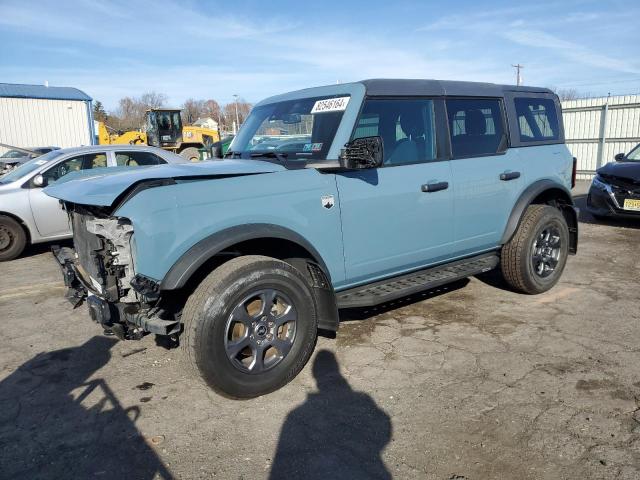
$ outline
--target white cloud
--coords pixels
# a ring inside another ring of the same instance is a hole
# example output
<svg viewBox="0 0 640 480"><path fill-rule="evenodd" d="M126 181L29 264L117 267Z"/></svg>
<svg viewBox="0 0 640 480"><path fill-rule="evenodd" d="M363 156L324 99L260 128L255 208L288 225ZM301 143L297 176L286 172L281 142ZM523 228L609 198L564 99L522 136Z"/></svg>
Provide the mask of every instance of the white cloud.
<svg viewBox="0 0 640 480"><path fill-rule="evenodd" d="M113 109L122 96L140 94L150 90L166 93L174 105L180 105L187 97L213 98L226 103L235 92L253 102L266 96L297 88L376 77L456 79L508 83L513 81L512 62L521 61L527 64L526 74L541 84L561 84L568 66L580 66L629 73L638 72L637 59L621 61L604 48L590 49L579 43L565 26L574 23L591 27L604 21L602 12L577 11L567 16L544 14L557 8L549 3L528 4L499 9L486 9L445 16L414 31L387 21L384 33L368 25L310 22L299 24L280 14L233 15L227 5L174 0L142 0L133 6L126 0L81 0L60 2L12 0L1 0L0 34L9 32L7 38L30 31L30 41L22 49L34 54L40 49L48 58L43 62L28 62L3 67L3 81L40 83L47 79L52 84L77 86ZM609 12L605 16L611 20L613 13Z"/></svg>

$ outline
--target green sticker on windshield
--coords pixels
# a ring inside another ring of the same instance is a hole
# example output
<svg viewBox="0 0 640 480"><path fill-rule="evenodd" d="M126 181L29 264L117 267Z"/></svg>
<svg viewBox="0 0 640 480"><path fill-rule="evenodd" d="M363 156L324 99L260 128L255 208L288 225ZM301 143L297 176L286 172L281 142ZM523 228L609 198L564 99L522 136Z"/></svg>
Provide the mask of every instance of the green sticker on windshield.
<svg viewBox="0 0 640 480"><path fill-rule="evenodd" d="M305 143L303 147L303 152L311 152L314 144L310 143Z"/></svg>

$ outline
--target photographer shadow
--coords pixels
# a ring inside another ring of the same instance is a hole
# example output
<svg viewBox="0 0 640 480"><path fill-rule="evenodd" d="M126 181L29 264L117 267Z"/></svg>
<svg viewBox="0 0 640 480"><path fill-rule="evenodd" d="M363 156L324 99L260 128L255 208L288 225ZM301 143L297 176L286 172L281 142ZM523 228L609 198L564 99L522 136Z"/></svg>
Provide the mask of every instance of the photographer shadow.
<svg viewBox="0 0 640 480"><path fill-rule="evenodd" d="M391 438L392 426L390 418L369 395L353 390L340 372L336 357L331 351L323 350L317 354L313 364L313 373L319 391L309 394L304 404L294 410L288 415L282 428L270 476L272 480L303 478L307 480L322 479L391 479L390 474L381 457L381 453Z"/></svg>
<svg viewBox="0 0 640 480"><path fill-rule="evenodd" d="M0 470L3 478L21 479L102 478L172 479L172 475L138 430L134 423L140 415L140 409L136 406L124 409L103 378L90 379L94 373L107 364L111 356L110 350L117 341L107 337L94 337L81 346L39 354L18 368L0 383Z"/></svg>

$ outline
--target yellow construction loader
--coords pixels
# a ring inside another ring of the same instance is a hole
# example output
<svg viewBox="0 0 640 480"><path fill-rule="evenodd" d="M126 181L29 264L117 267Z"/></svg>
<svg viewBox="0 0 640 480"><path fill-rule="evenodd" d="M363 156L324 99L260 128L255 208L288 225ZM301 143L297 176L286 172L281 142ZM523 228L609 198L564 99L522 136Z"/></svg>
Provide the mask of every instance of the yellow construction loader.
<svg viewBox="0 0 640 480"><path fill-rule="evenodd" d="M152 109L145 112L145 126L139 131L116 132L102 122L98 122L98 136L99 144L146 144L169 150L179 154L190 161L196 161L200 158L199 149L210 146L220 140L219 131L207 128L189 125L183 126L180 109Z"/></svg>

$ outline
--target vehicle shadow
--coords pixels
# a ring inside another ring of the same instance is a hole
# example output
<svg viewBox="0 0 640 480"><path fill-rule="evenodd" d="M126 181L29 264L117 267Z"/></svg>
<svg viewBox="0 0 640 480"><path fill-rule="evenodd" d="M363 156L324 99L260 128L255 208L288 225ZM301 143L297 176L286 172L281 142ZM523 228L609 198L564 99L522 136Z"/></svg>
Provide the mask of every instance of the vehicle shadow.
<svg viewBox="0 0 640 480"><path fill-rule="evenodd" d="M391 439L392 429L391 419L367 394L353 390L340 372L335 354L327 350L320 350L315 358L312 369L319 391L309 394L304 404L289 413L283 425L269 478L273 480L290 479L320 480L331 479L390 479L391 475L382 460L381 453Z"/></svg>
<svg viewBox="0 0 640 480"><path fill-rule="evenodd" d="M73 247L73 243L72 239L65 239L52 242L47 242L29 245L25 249L18 258L24 258L39 255L45 253L50 253L52 245L59 245L63 247Z"/></svg>
<svg viewBox="0 0 640 480"><path fill-rule="evenodd" d="M464 288L471 281L467 278L466 278L438 287L424 290L424 291L371 307L348 308L340 309L339 312L340 323L344 322L358 320L364 320L405 306L409 306L419 302L432 299L444 294Z"/></svg>
<svg viewBox="0 0 640 480"><path fill-rule="evenodd" d="M110 349L117 341L107 337L94 337L81 346L38 354L18 368L0 383L0 470L2 478L21 479L100 478L173 479L172 475L140 433L134 423L140 415L139 406L124 408L102 378L89 378L108 362L111 356Z"/></svg>

